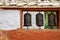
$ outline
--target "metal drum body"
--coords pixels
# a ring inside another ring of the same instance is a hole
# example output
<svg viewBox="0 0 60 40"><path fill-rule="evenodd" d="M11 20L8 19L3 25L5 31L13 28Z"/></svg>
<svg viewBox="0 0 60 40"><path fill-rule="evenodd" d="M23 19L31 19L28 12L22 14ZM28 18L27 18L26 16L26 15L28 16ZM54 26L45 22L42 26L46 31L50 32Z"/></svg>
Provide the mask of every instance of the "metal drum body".
<svg viewBox="0 0 60 40"><path fill-rule="evenodd" d="M31 14L27 13L24 15L24 26L31 26Z"/></svg>
<svg viewBox="0 0 60 40"><path fill-rule="evenodd" d="M54 13L50 13L48 16L48 26L56 26L56 17Z"/></svg>
<svg viewBox="0 0 60 40"><path fill-rule="evenodd" d="M38 27L43 26L43 14L39 13L36 15L36 24Z"/></svg>

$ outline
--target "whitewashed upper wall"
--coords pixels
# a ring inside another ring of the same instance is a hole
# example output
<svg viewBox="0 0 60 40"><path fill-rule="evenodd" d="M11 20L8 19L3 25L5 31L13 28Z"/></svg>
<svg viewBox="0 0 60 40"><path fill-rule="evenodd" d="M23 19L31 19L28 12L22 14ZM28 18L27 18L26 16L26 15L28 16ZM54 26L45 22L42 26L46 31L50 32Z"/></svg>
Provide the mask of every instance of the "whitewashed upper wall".
<svg viewBox="0 0 60 40"><path fill-rule="evenodd" d="M20 28L20 11L16 10L0 10L0 29L3 30L11 30L15 29Z"/></svg>

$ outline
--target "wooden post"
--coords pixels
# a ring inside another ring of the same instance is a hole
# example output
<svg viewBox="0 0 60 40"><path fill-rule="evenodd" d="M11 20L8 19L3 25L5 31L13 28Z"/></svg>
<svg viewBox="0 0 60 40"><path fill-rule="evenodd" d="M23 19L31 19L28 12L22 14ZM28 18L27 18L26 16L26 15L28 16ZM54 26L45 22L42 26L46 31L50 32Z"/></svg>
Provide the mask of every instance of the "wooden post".
<svg viewBox="0 0 60 40"><path fill-rule="evenodd" d="M58 27L56 28L60 29L60 11L58 11L57 15L58 13L58 16L57 19L58 17L57 21L57 25Z"/></svg>
<svg viewBox="0 0 60 40"><path fill-rule="evenodd" d="M23 13L21 9L20 11L20 29L22 29L22 13Z"/></svg>

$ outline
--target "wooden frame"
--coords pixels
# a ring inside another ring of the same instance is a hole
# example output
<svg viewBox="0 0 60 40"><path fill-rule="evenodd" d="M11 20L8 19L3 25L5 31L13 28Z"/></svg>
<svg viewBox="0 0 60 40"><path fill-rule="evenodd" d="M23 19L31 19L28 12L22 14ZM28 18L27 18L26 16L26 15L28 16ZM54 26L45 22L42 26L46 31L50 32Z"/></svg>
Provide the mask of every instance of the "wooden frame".
<svg viewBox="0 0 60 40"><path fill-rule="evenodd" d="M60 29L60 8L0 8L3 10L20 10L20 29L22 29L22 15L23 11L57 11L57 16L58 14L57 18L58 22L57 20L57 28Z"/></svg>

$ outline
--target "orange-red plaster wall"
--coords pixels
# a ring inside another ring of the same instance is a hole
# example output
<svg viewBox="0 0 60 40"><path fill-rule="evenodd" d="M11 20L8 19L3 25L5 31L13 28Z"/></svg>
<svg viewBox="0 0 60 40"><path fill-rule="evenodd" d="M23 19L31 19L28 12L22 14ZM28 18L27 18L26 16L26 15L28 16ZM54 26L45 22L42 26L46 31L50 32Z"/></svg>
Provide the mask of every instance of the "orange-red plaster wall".
<svg viewBox="0 0 60 40"><path fill-rule="evenodd" d="M10 40L60 40L60 30L10 30L12 31L7 31L7 35L9 39Z"/></svg>

